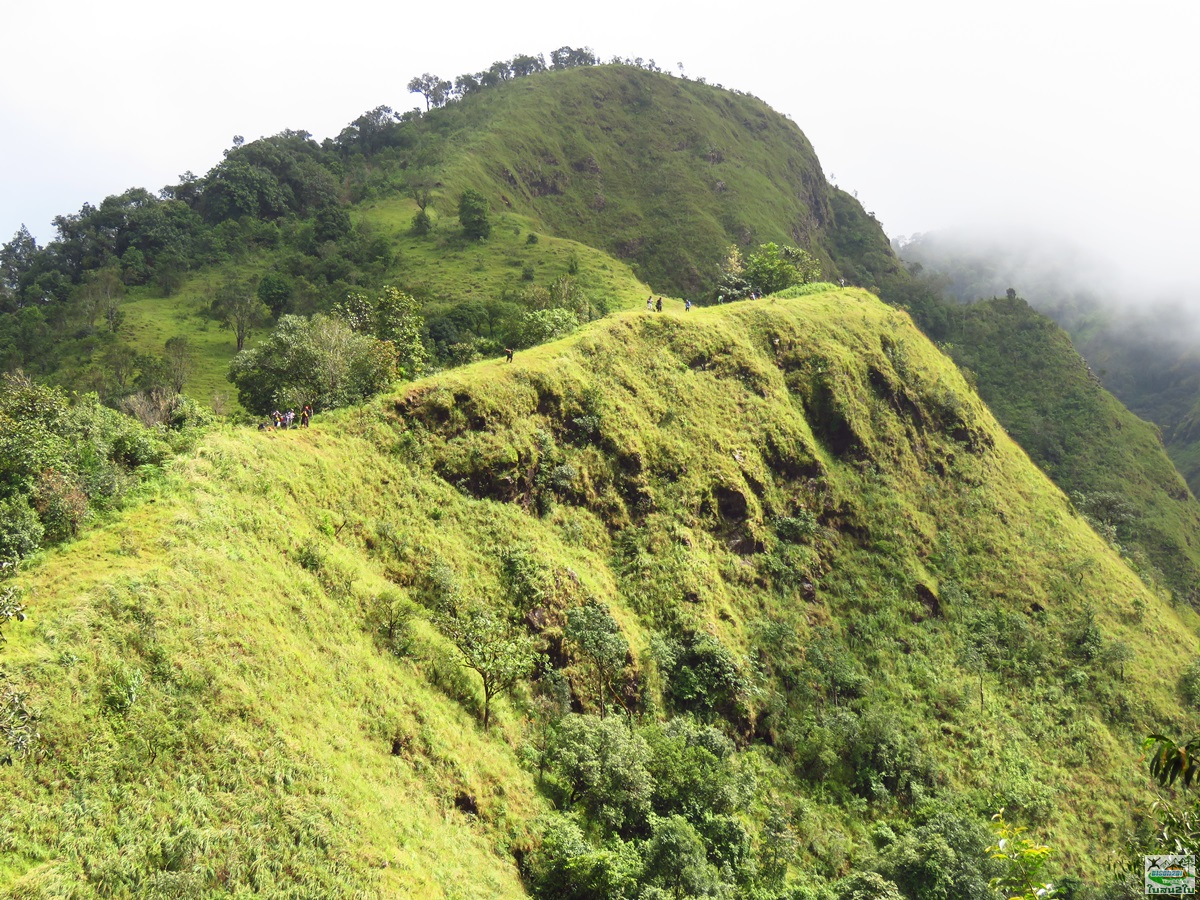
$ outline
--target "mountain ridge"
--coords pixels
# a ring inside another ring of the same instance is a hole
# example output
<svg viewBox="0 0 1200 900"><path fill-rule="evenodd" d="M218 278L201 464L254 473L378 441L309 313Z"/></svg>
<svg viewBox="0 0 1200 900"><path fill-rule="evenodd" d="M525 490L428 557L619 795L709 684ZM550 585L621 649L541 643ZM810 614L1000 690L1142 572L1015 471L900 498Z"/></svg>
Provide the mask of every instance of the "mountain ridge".
<svg viewBox="0 0 1200 900"><path fill-rule="evenodd" d="M30 620L6 626L5 672L40 711L39 753L0 770L6 793L3 866L11 892L204 896L236 890L446 896L467 887L504 897L548 891L560 864L590 873L600 853L649 853L671 814L665 756L654 755L653 816L636 826L605 825L569 794L561 756L538 778L535 688L555 670L567 679L576 709L553 727L600 728L587 660L564 635L569 612L590 599L605 602L631 649L621 663L637 737L660 755L676 744L654 721L714 729L734 746L714 779L758 773L741 812L682 820L704 850L699 872L745 891L815 890L866 864L903 884L904 834L935 832L985 867L976 830L997 804L1047 832L1068 870L1100 877L1094 852L1125 827L1146 783L1136 747L1146 727L1193 724L1170 690L1194 637L1178 613L1131 572L997 427L954 367L900 313L859 291L834 292L685 313L624 313L504 362L481 362L417 382L374 404L321 416L308 431L218 430L145 492L145 505L22 573ZM437 624L444 604L477 599L545 644L550 666L499 706L492 736L478 728L479 689ZM757 864L772 807L798 844L778 884ZM753 854L722 876L723 832L737 825ZM591 829L582 847L560 843L573 817ZM661 884L649 857L627 876L642 885ZM882 822L897 835L894 853L872 840ZM381 615L392 616L405 640L393 644Z"/></svg>

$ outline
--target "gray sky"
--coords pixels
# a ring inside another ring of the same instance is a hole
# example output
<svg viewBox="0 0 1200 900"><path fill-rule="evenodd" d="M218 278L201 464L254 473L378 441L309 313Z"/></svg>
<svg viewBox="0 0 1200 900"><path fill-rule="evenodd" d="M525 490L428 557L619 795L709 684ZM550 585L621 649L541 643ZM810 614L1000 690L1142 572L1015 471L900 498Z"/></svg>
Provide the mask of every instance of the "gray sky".
<svg viewBox="0 0 1200 900"><path fill-rule="evenodd" d="M1190 45L1200 30L1200 4L1184 0L1127 3L1020 0L985 5L966 2L831 0L818 4L735 5L614 1L601 6L527 0L521 3L379 4L355 0L320 5L218 0L192 5L149 0L63 1L55 4L14 3L5 8L0 78L0 242L25 223L42 244L55 236L50 219L136 185L155 191L189 169L200 175L217 162L235 133L249 140L287 128L306 129L319 139L335 134L359 113L383 103L404 110L420 102L404 88L410 77L428 71L450 78L522 52L547 54L561 45L590 46L601 56L651 57L662 67L756 94L800 125L814 145L827 174L859 198L893 236L963 224L1029 222L1042 229L1061 230L1121 257L1133 272L1190 276L1183 264L1200 238L1200 167L1195 164L1200 57Z"/></svg>

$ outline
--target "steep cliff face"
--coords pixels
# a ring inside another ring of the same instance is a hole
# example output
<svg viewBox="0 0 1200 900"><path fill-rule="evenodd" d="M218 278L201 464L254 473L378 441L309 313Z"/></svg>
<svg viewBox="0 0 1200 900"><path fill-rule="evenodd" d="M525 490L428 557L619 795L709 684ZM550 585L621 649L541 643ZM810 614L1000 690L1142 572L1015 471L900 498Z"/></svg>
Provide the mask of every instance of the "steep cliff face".
<svg viewBox="0 0 1200 900"><path fill-rule="evenodd" d="M40 737L22 754L8 717L0 876L17 895L204 896L241 890L304 895L551 896L566 880L619 871L629 889L665 884L660 849L672 833L690 840L698 878L771 897L869 866L906 887L900 856L945 843L986 870L980 824L1000 806L1060 848L1062 869L1092 877L1146 795L1136 740L1148 730L1194 727L1172 694L1195 640L1175 611L1133 573L997 425L955 368L899 313L859 290L703 310L621 314L505 363L480 363L412 384L383 402L319 419L309 431L219 431L147 491L143 504L20 575L29 619L5 625L3 709L31 711ZM533 643L543 660L491 703L492 730L483 731L481 680L459 651L466 622L495 624L497 640ZM625 741L642 769L598 783L579 754ZM587 627L621 650L603 670ZM702 804L681 771L704 771L712 793Z"/></svg>

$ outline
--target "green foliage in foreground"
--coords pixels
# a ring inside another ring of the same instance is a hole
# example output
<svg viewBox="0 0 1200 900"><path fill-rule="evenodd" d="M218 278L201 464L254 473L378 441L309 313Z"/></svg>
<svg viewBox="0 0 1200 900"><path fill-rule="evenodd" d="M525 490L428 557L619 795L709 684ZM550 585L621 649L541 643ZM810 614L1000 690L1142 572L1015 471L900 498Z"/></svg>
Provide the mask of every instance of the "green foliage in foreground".
<svg viewBox="0 0 1200 900"><path fill-rule="evenodd" d="M983 900L994 876L985 822L999 808L1059 850L1054 867L1098 884L1145 791L1138 737L1152 729L1193 732L1198 723L1172 689L1193 655L1194 635L1165 598L1147 587L1002 432L958 372L901 314L856 290L678 313L619 315L505 363L483 362L408 385L402 394L286 432L216 431L144 490L151 500L18 575L27 620L6 622L0 716L11 766L0 766L0 883L15 896L528 896L904 897L908 900ZM485 611L503 636L522 635L545 657L529 677L488 698L460 649L437 627L449 608Z"/></svg>

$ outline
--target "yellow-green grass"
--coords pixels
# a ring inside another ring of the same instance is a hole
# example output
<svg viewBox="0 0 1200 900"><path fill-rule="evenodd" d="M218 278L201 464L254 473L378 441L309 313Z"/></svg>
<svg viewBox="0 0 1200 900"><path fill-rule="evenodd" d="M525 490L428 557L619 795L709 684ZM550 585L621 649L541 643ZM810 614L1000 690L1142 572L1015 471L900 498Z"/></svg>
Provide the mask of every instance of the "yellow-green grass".
<svg viewBox="0 0 1200 900"><path fill-rule="evenodd" d="M621 313L504 363L483 362L417 382L368 407L318 417L312 429L270 433L224 428L148 487L138 507L66 548L48 553L21 575L30 619L8 625L0 662L40 714L40 755L0 769L0 870L14 895L237 895L473 897L521 896L514 852L536 844L536 817L549 809L519 758L524 732L522 695L499 702L492 734L481 731L478 679L455 664L453 651L418 611L407 652L398 658L379 648L366 623L375 597L386 591L429 604L428 573L441 565L467 595L513 611L500 571L503 551L522 548L555 576L550 607L601 598L623 625L652 694L669 678L646 652L655 634L683 621L718 637L745 665L773 650L758 638L764 621L789 625L804 650L826 626L844 638L871 681L866 699L914 737L966 810L1054 808L1034 820L1067 871L1097 877L1131 816L1149 798L1137 738L1148 730L1195 727L1171 688L1192 655L1196 633L1073 513L1067 500L1004 434L958 372L901 314L862 292L850 290L701 310ZM1133 655L1105 684L1130 708L1116 719L1095 690L984 673L981 712L978 673L961 659L963 624L977 607L1017 611L1051 636L1089 604L1107 642L1126 641ZM904 814L894 800L847 806L802 772L785 746L740 734L762 790L743 815L753 835L772 806L804 804L805 849L794 873L854 868L867 850L868 820ZM782 548L774 522L804 509L820 518L816 537L795 550L811 589L774 582L763 561ZM566 467L552 493L538 473L552 465ZM922 604L917 585L941 599L937 612ZM752 716L769 716L763 697L748 700ZM477 803L478 816L455 808L460 795Z"/></svg>

